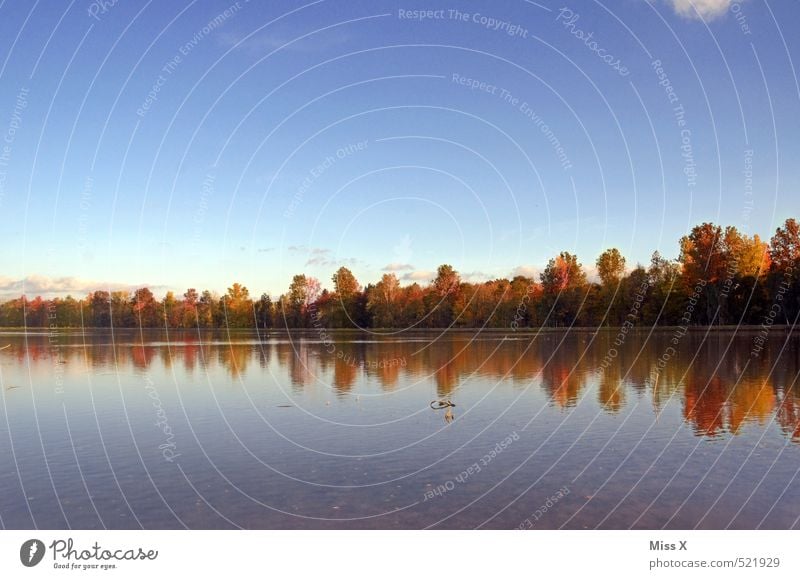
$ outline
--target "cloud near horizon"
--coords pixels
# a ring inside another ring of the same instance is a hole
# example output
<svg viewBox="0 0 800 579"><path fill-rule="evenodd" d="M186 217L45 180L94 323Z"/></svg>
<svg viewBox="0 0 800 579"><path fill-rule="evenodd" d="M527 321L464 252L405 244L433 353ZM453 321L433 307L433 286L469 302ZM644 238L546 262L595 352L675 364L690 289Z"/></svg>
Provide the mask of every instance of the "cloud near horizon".
<svg viewBox="0 0 800 579"><path fill-rule="evenodd" d="M31 275L21 279L17 279L0 276L0 298L19 297L23 293L29 297L36 296L49 297L64 296L70 294L80 297L95 291L132 291L138 288L147 287L154 291L167 290L166 286L154 285L145 283L139 284L112 283L99 281L87 280L71 276L52 278L40 275Z"/></svg>
<svg viewBox="0 0 800 579"><path fill-rule="evenodd" d="M532 265L521 265L514 268L511 273L511 277L512 279L517 276L522 276L528 278L532 278L536 279L537 275L540 270Z"/></svg>
<svg viewBox="0 0 800 579"><path fill-rule="evenodd" d="M461 276L462 281L473 283L480 283L488 281L495 278L489 274L481 271L475 271L471 272L462 273Z"/></svg>
<svg viewBox="0 0 800 579"><path fill-rule="evenodd" d="M424 270L418 270L409 272L403 275L401 279L405 281L419 282L420 281L430 281L434 279L436 275L436 273L432 271Z"/></svg>

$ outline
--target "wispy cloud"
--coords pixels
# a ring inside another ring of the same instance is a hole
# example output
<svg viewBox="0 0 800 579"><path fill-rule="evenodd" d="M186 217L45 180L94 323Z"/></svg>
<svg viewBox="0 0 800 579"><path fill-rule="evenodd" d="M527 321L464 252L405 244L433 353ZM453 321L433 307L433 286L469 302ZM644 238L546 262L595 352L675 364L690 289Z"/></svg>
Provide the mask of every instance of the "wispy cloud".
<svg viewBox="0 0 800 579"><path fill-rule="evenodd" d="M328 255L333 252L329 249L318 247L311 247L304 245L291 245L286 247L287 251L294 254L306 254L312 256L321 256Z"/></svg>
<svg viewBox="0 0 800 579"><path fill-rule="evenodd" d="M410 235L405 234L393 248L393 262L399 264L407 264L411 261L413 253L412 246L412 241Z"/></svg>
<svg viewBox="0 0 800 579"><path fill-rule="evenodd" d="M332 250L318 247L310 247L303 245L293 245L286 248L288 252L295 254L305 254L307 258L304 266L329 267L336 267L345 266L354 267L365 263L356 258L345 258L334 255Z"/></svg>
<svg viewBox="0 0 800 579"><path fill-rule="evenodd" d="M409 270L413 270L415 268L411 264L403 263L390 263L382 268L382 271L394 272L399 271Z"/></svg>
<svg viewBox="0 0 800 579"><path fill-rule="evenodd" d="M245 31L226 31L218 33L218 40L223 47L244 50L253 55L263 55L278 49L295 52L306 53L325 52L350 40L350 35L340 29L328 29L301 39L307 32L282 30L262 31L250 36Z"/></svg>

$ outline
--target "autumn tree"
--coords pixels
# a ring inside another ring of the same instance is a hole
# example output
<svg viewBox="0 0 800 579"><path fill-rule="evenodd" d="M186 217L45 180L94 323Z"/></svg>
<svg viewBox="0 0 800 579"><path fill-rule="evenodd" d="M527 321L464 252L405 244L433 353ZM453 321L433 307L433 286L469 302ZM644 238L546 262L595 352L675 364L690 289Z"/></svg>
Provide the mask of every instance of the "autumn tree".
<svg viewBox="0 0 800 579"><path fill-rule="evenodd" d="M133 295L132 302L133 315L136 323L139 327L146 328L154 328L161 327L163 324L159 314L159 309L157 301L149 288L142 288L135 290Z"/></svg>
<svg viewBox="0 0 800 579"><path fill-rule="evenodd" d="M604 251L597 259L596 264L599 278L604 286L613 286L618 284L625 272L625 267L626 261L617 248L612 248Z"/></svg>
<svg viewBox="0 0 800 579"><path fill-rule="evenodd" d="M394 273L388 273L383 275L380 281L369 289L367 297L367 308L372 317L375 327L384 328L388 328L397 327L400 319L397 301L401 291L399 281Z"/></svg>
<svg viewBox="0 0 800 579"><path fill-rule="evenodd" d="M680 239L680 255L679 259L686 282L687 287L692 287L701 279L715 284L724 278L726 269L722 227L710 223L704 223L692 228L691 232Z"/></svg>
<svg viewBox="0 0 800 579"><path fill-rule="evenodd" d="M581 290L586 284L586 276L576 256L567 252L561 252L557 257L550 259L545 269L540 275L543 291L543 298L540 306L541 310L540 315L541 319L552 325L560 326L573 324L578 314L582 300Z"/></svg>
<svg viewBox="0 0 800 579"><path fill-rule="evenodd" d="M195 288L190 288L183 294L183 298L181 312L181 327L186 328L192 328L198 326L198 313L197 309L200 298L199 294Z"/></svg>
<svg viewBox="0 0 800 579"><path fill-rule="evenodd" d="M316 278L308 277L303 274L298 274L293 277L288 293L282 296L278 303L283 317L282 323L288 328L301 328L308 327L314 318L320 314L316 309L315 303L321 294L321 285Z"/></svg>
<svg viewBox="0 0 800 579"><path fill-rule="evenodd" d="M250 299L248 289L239 283L235 283L227 289L227 293L221 300L227 327L234 328L246 328L252 326L253 316L253 305Z"/></svg>
<svg viewBox="0 0 800 579"><path fill-rule="evenodd" d="M566 252L561 252L557 257L550 259L545 269L540 275L543 288L547 293L556 294L567 289L579 288L586 284L586 276L576 256Z"/></svg>
<svg viewBox="0 0 800 579"><path fill-rule="evenodd" d="M592 292L589 306L590 310L600 309L603 313L598 323L605 321L605 325L620 324L624 315L624 306L620 291L620 283L625 273L626 260L617 248L611 248L604 251L596 260L597 272L601 282L601 288Z"/></svg>
<svg viewBox="0 0 800 579"><path fill-rule="evenodd" d="M433 281L433 291L429 296L427 307L430 322L432 327L449 327L453 322L456 316L453 306L456 300L461 280L456 270L451 266L447 264L443 264L438 267L436 277Z"/></svg>
<svg viewBox="0 0 800 579"><path fill-rule="evenodd" d="M770 252L772 265L775 270L785 272L794 269L797 276L797 271L800 260L800 225L795 219L791 218L786 220L783 226L776 229L776 233L772 238L770 244L771 247Z"/></svg>
<svg viewBox="0 0 800 579"><path fill-rule="evenodd" d="M170 291L158 301L148 287L133 292L96 290L83 299L35 296L31 299L24 295L0 303L0 326L35 327L168 327L172 328L267 327L280 324L290 328L326 327L513 327L618 324L633 317L640 324L667 325L722 323L762 324L768 314L774 323L791 324L800 312L800 225L790 218L776 232L768 245L756 235L749 236L730 226L724 228L708 222L697 225L680 240L678 260L667 259L655 252L647 269L638 266L626 274L625 259L616 248L607 249L595 260L600 283L589 283L577 257L565 251L550 260L540 276L541 284L523 276L479 282L463 282L453 266L442 264L429 284L412 283L403 288L395 275L387 273L375 284L362 288L348 267L340 267L331 278L333 290L323 289L317 279L300 274L293 277L288 291L275 302L265 293L254 304L246 287L235 282L222 297L207 290L200 294L192 287L179 299Z"/></svg>
<svg viewBox="0 0 800 579"><path fill-rule="evenodd" d="M795 219L787 219L782 227L778 228L770 243L772 266L767 284L772 302L781 302L782 322L789 324L796 320L800 310L800 226ZM781 296L780 301L777 296Z"/></svg>
<svg viewBox="0 0 800 579"><path fill-rule="evenodd" d="M329 320L332 326L341 328L358 326L358 323L363 316L359 310L360 302L360 286L352 272L347 267L340 267L332 277L335 292L330 304Z"/></svg>
<svg viewBox="0 0 800 579"><path fill-rule="evenodd" d="M220 325L216 306L217 302L216 295L208 290L204 290L197 302L196 311L197 326L201 328L206 328L219 327Z"/></svg>
<svg viewBox="0 0 800 579"><path fill-rule="evenodd" d="M700 305L691 313L695 319L691 322L708 324L720 321L720 308L724 295L724 285L729 283L729 254L726 249L722 227L709 223L704 223L692 228L691 232L680 240L680 261L682 268L682 283L685 296L691 296L695 292L699 294Z"/></svg>

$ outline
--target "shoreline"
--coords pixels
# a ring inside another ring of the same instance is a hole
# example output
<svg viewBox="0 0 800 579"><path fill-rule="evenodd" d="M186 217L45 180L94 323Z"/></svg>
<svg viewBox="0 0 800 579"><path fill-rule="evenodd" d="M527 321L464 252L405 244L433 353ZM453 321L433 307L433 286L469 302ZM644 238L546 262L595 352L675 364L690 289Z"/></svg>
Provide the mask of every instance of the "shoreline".
<svg viewBox="0 0 800 579"><path fill-rule="evenodd" d="M586 333L617 332L621 326L592 326L550 327L512 328L323 328L326 333L347 334L373 334L390 336L401 334L479 334L483 333L490 334L525 335L544 333L556 333L577 332ZM63 332L74 333L90 332L95 333L128 333L149 332L182 333L208 333L219 332L243 334L248 333L273 334L318 334L321 329L311 328L174 328L155 327L133 328L81 327L66 327L52 328L0 327L0 335L4 334L17 335L21 334L42 335L58 334ZM707 326L668 326L634 327L628 329L628 333L671 332L679 329L691 332L748 332L761 331L766 328L762 325L723 325ZM781 331L785 333L794 333L800 331L800 327L784 324L768 326L771 331Z"/></svg>

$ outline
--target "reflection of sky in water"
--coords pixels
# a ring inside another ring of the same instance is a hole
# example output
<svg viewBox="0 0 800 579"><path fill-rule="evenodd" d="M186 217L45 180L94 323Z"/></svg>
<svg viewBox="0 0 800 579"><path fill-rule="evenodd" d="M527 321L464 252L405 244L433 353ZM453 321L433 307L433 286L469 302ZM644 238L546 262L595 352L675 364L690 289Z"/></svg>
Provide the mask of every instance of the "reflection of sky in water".
<svg viewBox="0 0 800 579"><path fill-rule="evenodd" d="M687 334L653 386L651 376L672 334L633 334L604 373L601 366L616 334L546 334L535 338L454 335L434 341L420 334L408 340L354 334L329 345L314 339L236 334L148 334L143 345L137 332L80 336L61 334L53 347L45 335L3 334L0 355L3 409L0 415L0 520L5 527L302 527L517 526L565 484L571 491L538 527L769 527L792 527L800 513L800 430L800 392L795 384L798 368L798 339L777 335L758 359L750 357L752 335ZM451 481L515 431L520 436L480 470L434 499L424 500L427 491ZM428 404L440 398L454 402L452 424Z"/></svg>

